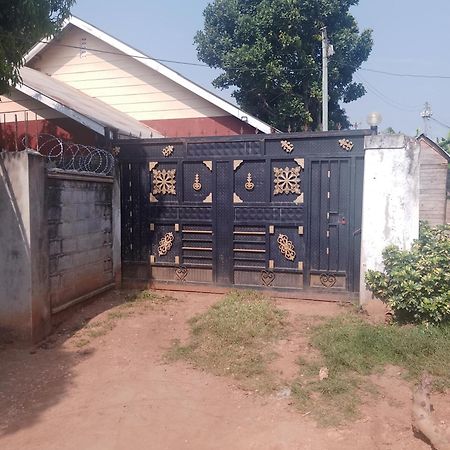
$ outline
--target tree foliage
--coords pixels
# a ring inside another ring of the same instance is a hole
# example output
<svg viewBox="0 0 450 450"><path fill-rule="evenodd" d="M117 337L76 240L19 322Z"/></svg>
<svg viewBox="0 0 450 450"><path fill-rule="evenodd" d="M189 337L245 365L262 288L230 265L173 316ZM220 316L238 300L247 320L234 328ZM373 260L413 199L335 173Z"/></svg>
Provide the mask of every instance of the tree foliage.
<svg viewBox="0 0 450 450"><path fill-rule="evenodd" d="M442 138L437 140L437 143L445 150L450 153L450 133L449 131L446 138Z"/></svg>
<svg viewBox="0 0 450 450"><path fill-rule="evenodd" d="M335 54L329 60L329 97L330 125L336 127L348 127L349 123L344 110L339 106L340 101L351 102L365 94L364 85L352 81L353 74L368 57L372 47L371 29L360 33L355 19L349 12L350 7L358 4L359 0L214 0L204 11L204 29L196 34L194 40L197 45L198 58L212 67L222 69L223 73L212 82L218 88L238 87L233 95L241 107L276 127L286 130L316 129L320 125L321 109L321 72L322 68L321 51L321 28L326 25L330 41L334 45Z"/></svg>
<svg viewBox="0 0 450 450"><path fill-rule="evenodd" d="M39 40L54 34L61 26L70 13L70 8L76 0L2 0L0 11L0 94L8 91L9 87L20 81L19 69L23 63L23 56Z"/></svg>

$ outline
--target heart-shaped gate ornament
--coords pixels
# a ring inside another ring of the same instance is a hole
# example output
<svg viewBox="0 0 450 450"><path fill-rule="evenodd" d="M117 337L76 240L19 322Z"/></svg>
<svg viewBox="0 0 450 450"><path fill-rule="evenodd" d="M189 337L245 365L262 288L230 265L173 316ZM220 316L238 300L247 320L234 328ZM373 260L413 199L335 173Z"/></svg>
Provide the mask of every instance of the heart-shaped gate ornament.
<svg viewBox="0 0 450 450"><path fill-rule="evenodd" d="M332 274L321 274L320 277L320 281L323 286L327 288L329 288L333 287L336 283L336 276Z"/></svg>
<svg viewBox="0 0 450 450"><path fill-rule="evenodd" d="M264 269L261 273L261 280L265 287L266 286L267 287L271 285L275 278L275 273L271 271L265 270Z"/></svg>
<svg viewBox="0 0 450 450"><path fill-rule="evenodd" d="M179 266L181 267L177 268L175 272L177 277L180 281L185 281L186 278L188 274L188 269L184 266Z"/></svg>

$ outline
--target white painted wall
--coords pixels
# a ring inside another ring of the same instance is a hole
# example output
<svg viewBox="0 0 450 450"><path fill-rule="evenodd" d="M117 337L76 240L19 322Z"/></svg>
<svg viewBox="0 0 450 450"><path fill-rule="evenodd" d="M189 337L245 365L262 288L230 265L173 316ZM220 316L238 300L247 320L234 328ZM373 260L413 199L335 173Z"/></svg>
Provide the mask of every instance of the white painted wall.
<svg viewBox="0 0 450 450"><path fill-rule="evenodd" d="M366 271L370 269L383 270L382 253L386 246L392 244L396 245L403 249L408 249L418 236L419 230L419 166L420 146L414 139L401 135L373 135L365 138L365 165L363 199L361 265L360 294L360 303L365 303L372 298L372 294L366 290L364 278Z"/></svg>

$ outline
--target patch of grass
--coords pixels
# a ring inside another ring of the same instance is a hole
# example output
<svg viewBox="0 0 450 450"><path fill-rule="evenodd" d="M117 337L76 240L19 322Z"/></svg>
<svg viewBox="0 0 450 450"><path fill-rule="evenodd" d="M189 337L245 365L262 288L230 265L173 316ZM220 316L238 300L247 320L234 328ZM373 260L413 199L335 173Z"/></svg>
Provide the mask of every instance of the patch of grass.
<svg viewBox="0 0 450 450"><path fill-rule="evenodd" d="M190 320L191 332L190 341L186 346L176 342L168 354L169 359L173 360L182 359L189 361L195 366L209 371L218 375L229 375L240 381L241 387L262 391L271 390L274 386L275 380L268 368L268 363L274 355L269 345L285 333L284 312L277 308L267 299L258 293L250 292L231 292L231 293L204 313L196 316Z"/></svg>
<svg viewBox="0 0 450 450"><path fill-rule="evenodd" d="M370 324L353 315L349 315L332 319L320 324L311 331L311 343L316 352L316 358L308 360L303 359L299 361L301 374L293 385L293 392L302 409L311 409L313 415L324 425L336 425L357 414L357 406L362 392L374 391L366 379L362 384L362 377L381 370L387 365L399 366L404 369L406 379L416 382L425 370L435 378L435 388L443 389L450 386L450 326L430 327L418 326L376 325ZM319 381L319 368L325 365L329 371L329 378Z"/></svg>
<svg viewBox="0 0 450 450"><path fill-rule="evenodd" d="M85 338L80 338L79 340L75 342L75 346L79 348L81 348L85 346L90 343L90 340Z"/></svg>
<svg viewBox="0 0 450 450"><path fill-rule="evenodd" d="M169 295L160 295L153 291L149 290L144 290L142 291L136 292L129 295L125 298L125 303L121 304L121 308L129 308L138 305L142 305L146 307L152 307L155 305L160 305L164 304L178 300Z"/></svg>

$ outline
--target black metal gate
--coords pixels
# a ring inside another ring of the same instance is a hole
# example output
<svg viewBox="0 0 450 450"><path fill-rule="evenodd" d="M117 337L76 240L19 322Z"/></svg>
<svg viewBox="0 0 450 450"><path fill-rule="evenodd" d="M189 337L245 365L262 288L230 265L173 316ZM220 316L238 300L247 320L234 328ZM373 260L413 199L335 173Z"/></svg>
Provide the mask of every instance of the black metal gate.
<svg viewBox="0 0 450 450"><path fill-rule="evenodd" d="M286 289L299 294L316 292L322 297L330 293L357 293L359 282L360 234L364 152L363 143L367 131L343 132L288 134L176 139L131 140L119 142L122 184L122 253L124 278L158 282Z"/></svg>

